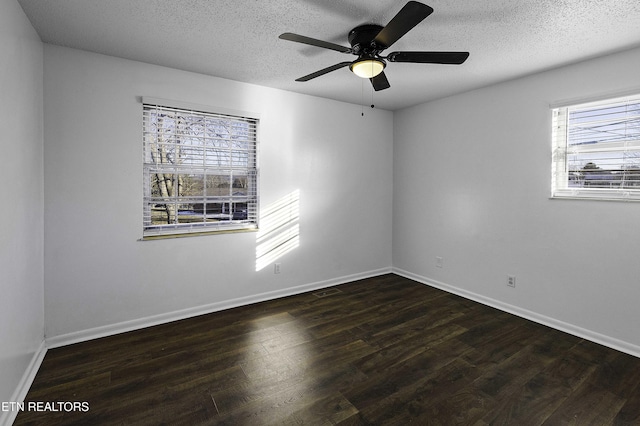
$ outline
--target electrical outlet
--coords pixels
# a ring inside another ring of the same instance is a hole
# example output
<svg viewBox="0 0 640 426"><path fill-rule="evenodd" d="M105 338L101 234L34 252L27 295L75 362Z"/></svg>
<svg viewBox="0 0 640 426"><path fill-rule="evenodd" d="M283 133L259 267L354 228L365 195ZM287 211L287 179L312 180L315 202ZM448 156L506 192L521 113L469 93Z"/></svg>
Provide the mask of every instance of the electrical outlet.
<svg viewBox="0 0 640 426"><path fill-rule="evenodd" d="M507 285L510 287L515 287L516 285L516 277L513 275L507 275Z"/></svg>
<svg viewBox="0 0 640 426"><path fill-rule="evenodd" d="M437 256L435 259L435 263L436 267L441 268L443 268L443 257Z"/></svg>
<svg viewBox="0 0 640 426"><path fill-rule="evenodd" d="M280 274L281 270L281 264L279 263L275 263L274 266L274 274Z"/></svg>

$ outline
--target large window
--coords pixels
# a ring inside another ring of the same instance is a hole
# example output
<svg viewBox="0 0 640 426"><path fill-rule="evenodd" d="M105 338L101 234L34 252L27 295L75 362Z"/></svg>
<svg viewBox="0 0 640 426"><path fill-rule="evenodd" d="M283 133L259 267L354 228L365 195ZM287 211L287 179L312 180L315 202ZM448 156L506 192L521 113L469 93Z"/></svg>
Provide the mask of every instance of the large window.
<svg viewBox="0 0 640 426"><path fill-rule="evenodd" d="M620 98L561 107L552 109L553 119L553 162L552 197L564 197L598 199L640 200L640 96L628 96Z"/></svg>
<svg viewBox="0 0 640 426"><path fill-rule="evenodd" d="M144 189L143 216L145 237L215 231L257 229L257 119L234 115L222 114L163 106L143 98Z"/></svg>

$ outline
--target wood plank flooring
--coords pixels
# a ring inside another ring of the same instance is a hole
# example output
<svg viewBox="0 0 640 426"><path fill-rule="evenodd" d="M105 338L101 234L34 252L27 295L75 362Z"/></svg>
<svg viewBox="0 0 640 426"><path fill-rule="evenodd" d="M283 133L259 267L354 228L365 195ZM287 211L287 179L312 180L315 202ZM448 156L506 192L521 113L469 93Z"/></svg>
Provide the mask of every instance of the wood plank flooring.
<svg viewBox="0 0 640 426"><path fill-rule="evenodd" d="M464 299L392 274L337 286L321 292L303 294L229 310L51 350L48 351L25 402L88 402L88 411L21 411L14 425L162 425L288 425L404 425L410 423L422 425L640 425L640 359Z"/></svg>

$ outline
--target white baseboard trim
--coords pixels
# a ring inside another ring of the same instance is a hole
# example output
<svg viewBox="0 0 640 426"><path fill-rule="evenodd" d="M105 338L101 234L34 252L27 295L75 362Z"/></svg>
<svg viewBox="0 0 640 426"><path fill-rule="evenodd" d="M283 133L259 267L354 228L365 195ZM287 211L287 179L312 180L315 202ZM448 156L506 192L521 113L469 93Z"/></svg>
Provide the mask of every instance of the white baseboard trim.
<svg viewBox="0 0 640 426"><path fill-rule="evenodd" d="M23 402L33 382L47 351L47 347L45 341L43 340L34 354L10 400L12 402ZM9 426L14 422L18 414L18 411L9 411L1 412L0 410L0 425Z"/></svg>
<svg viewBox="0 0 640 426"><path fill-rule="evenodd" d="M418 282L477 302L541 324L608 347L640 358L640 346L624 341L550 317L490 298L431 279L394 267L391 272L393 273Z"/></svg>
<svg viewBox="0 0 640 426"><path fill-rule="evenodd" d="M46 348L54 348L104 337L184 319L237 307L321 289L358 280L391 273L393 268L389 267L302 285L224 301L137 319L51 337L46 338Z"/></svg>

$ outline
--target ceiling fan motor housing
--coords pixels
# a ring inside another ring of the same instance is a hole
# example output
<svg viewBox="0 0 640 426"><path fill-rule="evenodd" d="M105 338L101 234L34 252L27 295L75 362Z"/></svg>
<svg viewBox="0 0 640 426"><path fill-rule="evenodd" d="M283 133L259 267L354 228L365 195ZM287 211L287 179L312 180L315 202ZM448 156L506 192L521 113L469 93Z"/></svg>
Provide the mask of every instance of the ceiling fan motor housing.
<svg viewBox="0 0 640 426"><path fill-rule="evenodd" d="M351 30L348 35L348 40L352 47L353 53L358 54L366 54L375 55L385 48L382 46L378 47L372 42L376 36L383 28L382 26L374 24L366 24L357 27Z"/></svg>

